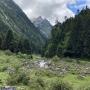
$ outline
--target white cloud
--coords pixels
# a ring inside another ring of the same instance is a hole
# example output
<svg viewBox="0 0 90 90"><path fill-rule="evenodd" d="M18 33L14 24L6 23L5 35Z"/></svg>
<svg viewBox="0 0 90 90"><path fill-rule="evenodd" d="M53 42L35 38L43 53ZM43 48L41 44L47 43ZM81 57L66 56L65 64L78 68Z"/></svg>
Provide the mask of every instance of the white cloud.
<svg viewBox="0 0 90 90"><path fill-rule="evenodd" d="M87 0L87 4L90 9L90 0Z"/></svg>
<svg viewBox="0 0 90 90"><path fill-rule="evenodd" d="M19 5L23 4L22 3L22 0L13 0Z"/></svg>
<svg viewBox="0 0 90 90"><path fill-rule="evenodd" d="M14 0L23 10L27 15L30 19L35 18L39 16L41 16L48 19L51 23L54 23L57 17L61 22L64 21L64 17L66 16L69 17L74 16L74 13L70 10L67 8L67 4L69 3L73 3L76 1L74 0Z"/></svg>

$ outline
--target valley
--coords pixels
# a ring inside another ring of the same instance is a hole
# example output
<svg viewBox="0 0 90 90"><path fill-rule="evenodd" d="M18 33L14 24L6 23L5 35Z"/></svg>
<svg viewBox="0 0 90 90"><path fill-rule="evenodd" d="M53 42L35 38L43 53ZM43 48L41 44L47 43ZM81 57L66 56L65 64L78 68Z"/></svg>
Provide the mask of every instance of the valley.
<svg viewBox="0 0 90 90"><path fill-rule="evenodd" d="M65 21L61 22L58 18L62 15L61 13L59 17L56 16L57 11L55 13L56 7L54 11L50 10L47 6L46 10L47 9L46 15L43 15L42 10L38 11L37 10L39 7L36 10L34 7L35 6L30 4L29 8L30 7L33 7L32 11L31 8L26 9L27 13L26 14L25 10L18 6L14 1L17 1L15 0L0 0L0 90L90 90L90 8L87 6L81 10L77 10L77 14L74 14L74 17L67 17L67 13L64 17ZM27 6L28 3L25 4L26 1L20 0L21 4L23 7L23 3ZM29 14L33 17L34 16L38 17L31 20L30 21ZM29 1L35 1L32 3L38 2L38 3L42 4L42 2L40 3L39 0L31 0ZM47 14L51 11L53 11L54 12L49 15ZM54 5L55 4L50 4L53 9ZM58 8L59 2L54 6L57 6ZM49 5L50 1L45 4ZM32 15L33 11L34 11L34 15ZM59 12L58 10L58 16L59 14L60 10ZM55 18L58 20L53 20ZM61 10L62 12L65 10ZM52 14L54 14L54 18ZM41 13L41 15L38 14ZM44 6L42 7L45 8ZM53 23L52 25L50 24Z"/></svg>
<svg viewBox="0 0 90 90"><path fill-rule="evenodd" d="M54 89L54 85L56 85L57 88L59 88L59 86L60 82L65 83L66 87L69 88L67 87L72 88L69 90L89 90L90 88L90 61L89 63L88 59L78 59L72 58L74 59L68 58L60 58L56 56L51 59L43 58L41 56L37 55L32 55L33 57L32 59L31 55L23 54L20 53L16 54L13 53L9 51L0 51L0 86L12 86L16 88L18 89L16 90L59 90L59 89ZM41 62L42 64L42 65L40 64ZM67 90L69 89L64 89Z"/></svg>

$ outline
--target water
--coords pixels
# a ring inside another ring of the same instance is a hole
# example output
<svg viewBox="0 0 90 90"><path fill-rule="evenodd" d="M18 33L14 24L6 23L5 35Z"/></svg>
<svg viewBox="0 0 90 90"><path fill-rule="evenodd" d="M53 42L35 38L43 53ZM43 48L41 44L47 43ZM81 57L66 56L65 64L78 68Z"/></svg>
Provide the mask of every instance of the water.
<svg viewBox="0 0 90 90"><path fill-rule="evenodd" d="M43 60L39 62L39 64L40 68L44 68L47 63L48 62L46 62Z"/></svg>

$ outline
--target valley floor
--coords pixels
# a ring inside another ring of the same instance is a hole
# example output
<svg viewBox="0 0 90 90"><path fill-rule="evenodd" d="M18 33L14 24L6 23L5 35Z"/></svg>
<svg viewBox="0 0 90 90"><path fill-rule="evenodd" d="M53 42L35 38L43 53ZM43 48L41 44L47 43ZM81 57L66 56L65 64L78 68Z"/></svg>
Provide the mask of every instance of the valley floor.
<svg viewBox="0 0 90 90"><path fill-rule="evenodd" d="M83 60L78 59L64 58L58 58L56 55L55 57L51 59L41 58L41 57L37 55L33 55L33 58L29 55L18 53L19 54L14 54L9 51L0 51L0 86L12 86L16 88L18 89L16 90L60 90L59 88L55 89L53 88L55 85L58 86L60 85L58 84L62 82L65 83L68 88L70 86L72 89L69 90L90 90L90 60L85 59ZM66 89L64 90L68 90L70 89Z"/></svg>

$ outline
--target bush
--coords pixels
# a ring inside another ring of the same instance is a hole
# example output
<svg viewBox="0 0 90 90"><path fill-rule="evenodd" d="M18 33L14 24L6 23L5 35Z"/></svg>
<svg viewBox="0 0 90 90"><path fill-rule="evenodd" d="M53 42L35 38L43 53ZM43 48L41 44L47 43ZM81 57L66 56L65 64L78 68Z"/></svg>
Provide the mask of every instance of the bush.
<svg viewBox="0 0 90 90"><path fill-rule="evenodd" d="M56 81L58 82L52 84L50 90L74 90L72 88L68 83L60 82Z"/></svg>
<svg viewBox="0 0 90 90"><path fill-rule="evenodd" d="M2 81L0 78L0 83L1 85Z"/></svg>
<svg viewBox="0 0 90 90"><path fill-rule="evenodd" d="M84 87L81 87L77 90L90 90L90 86L82 86Z"/></svg>
<svg viewBox="0 0 90 90"><path fill-rule="evenodd" d="M31 55L26 54L22 54L20 51L17 56L19 57L17 58L29 59L33 59L33 56Z"/></svg>
<svg viewBox="0 0 90 90"><path fill-rule="evenodd" d="M4 67L0 68L0 71L3 72L7 70L8 66L2 66Z"/></svg>
<svg viewBox="0 0 90 90"><path fill-rule="evenodd" d="M85 78L85 76L81 75L80 74L77 78L77 79L82 80L86 79Z"/></svg>
<svg viewBox="0 0 90 90"><path fill-rule="evenodd" d="M38 78L36 82L43 88L45 87L44 81L40 78Z"/></svg>
<svg viewBox="0 0 90 90"><path fill-rule="evenodd" d="M6 50L5 53L6 55L11 56L13 54L10 50Z"/></svg>
<svg viewBox="0 0 90 90"><path fill-rule="evenodd" d="M61 59L57 56L54 56L52 60L55 61L55 62L60 60Z"/></svg>
<svg viewBox="0 0 90 90"><path fill-rule="evenodd" d="M28 85L29 81L29 77L24 73L20 73L22 74L19 74L17 82L19 83L23 83L24 85Z"/></svg>
<svg viewBox="0 0 90 90"><path fill-rule="evenodd" d="M90 87L88 87L84 90L90 90Z"/></svg>
<svg viewBox="0 0 90 90"><path fill-rule="evenodd" d="M20 51L17 56L19 57L17 58L22 58L26 59L27 55L26 54L22 54Z"/></svg>
<svg viewBox="0 0 90 90"><path fill-rule="evenodd" d="M28 85L29 81L29 77L24 73L19 73L17 74L13 73L15 74L10 74L10 76L7 81L7 84L10 85L15 85L19 84Z"/></svg>
<svg viewBox="0 0 90 90"><path fill-rule="evenodd" d="M46 90L46 88L44 80L40 77L34 77L34 79L32 78L31 77L29 85L30 89L28 90Z"/></svg>

